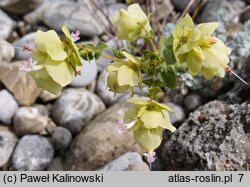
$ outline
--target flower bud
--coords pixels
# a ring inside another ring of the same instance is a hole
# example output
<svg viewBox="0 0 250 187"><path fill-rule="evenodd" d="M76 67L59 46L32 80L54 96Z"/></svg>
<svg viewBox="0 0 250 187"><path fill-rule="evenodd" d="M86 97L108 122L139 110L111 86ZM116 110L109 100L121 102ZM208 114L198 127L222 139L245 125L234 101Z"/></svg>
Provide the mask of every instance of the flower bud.
<svg viewBox="0 0 250 187"><path fill-rule="evenodd" d="M191 17L187 14L182 20L177 23L176 27L173 32L173 39L174 37L173 46L173 51L175 56L178 63L187 63L188 72L195 77L199 73L203 74L207 79L211 79L215 76L224 77L225 73L225 69L229 61L229 55L231 51L222 41L215 37L211 36L215 30L218 26L218 23L214 22L205 23L194 26L194 24Z"/></svg>
<svg viewBox="0 0 250 187"><path fill-rule="evenodd" d="M121 9L118 16L113 17L112 20L113 23L117 29L117 36L119 40L133 40L138 38L142 38L146 37L150 35L152 31L149 20L145 13L142 10L139 5L140 4L133 4L129 6L127 10Z"/></svg>

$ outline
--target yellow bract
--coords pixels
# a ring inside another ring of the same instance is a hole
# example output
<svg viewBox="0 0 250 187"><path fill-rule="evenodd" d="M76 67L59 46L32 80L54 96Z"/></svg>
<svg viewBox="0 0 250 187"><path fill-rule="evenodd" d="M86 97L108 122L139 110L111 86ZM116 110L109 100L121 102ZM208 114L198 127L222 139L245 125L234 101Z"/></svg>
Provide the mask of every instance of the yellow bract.
<svg viewBox="0 0 250 187"><path fill-rule="evenodd" d="M140 4L133 4L129 6L127 10L121 9L118 16L113 17L112 20L113 23L117 29L117 35L118 39L123 40L133 40L142 37L142 38L147 36L151 33L152 29L150 25L149 20L145 13L142 10L139 5Z"/></svg>
<svg viewBox="0 0 250 187"><path fill-rule="evenodd" d="M72 39L68 29L65 25L62 29L66 37L64 40L61 40L55 31L51 30L44 32L39 30L36 34L34 39L36 48L32 53L34 59L39 67L29 73L35 80L38 86L54 94L59 94L62 88L67 85L72 81L76 67L81 65L79 53L77 48Z"/></svg>
<svg viewBox="0 0 250 187"><path fill-rule="evenodd" d="M173 32L173 51L175 56L178 63L187 63L188 72L194 76L201 72L207 79L211 79L215 76L224 77L225 73L225 69L229 61L229 55L232 51L227 47L226 47L222 41L215 37L211 36L218 26L218 22L212 22L200 24L195 27L191 17L187 14L184 18L177 23L176 27Z"/></svg>
<svg viewBox="0 0 250 187"><path fill-rule="evenodd" d="M129 131L133 131L135 138L140 145L150 154L160 145L162 138L162 133L165 128L173 132L177 129L171 124L169 116L169 112L173 112L167 105L161 104L148 98L132 98L127 100L129 102L134 104L134 107L128 110L125 115L123 120L127 123L134 122L132 126L128 128Z"/></svg>
<svg viewBox="0 0 250 187"><path fill-rule="evenodd" d="M107 66L106 70L109 74L108 78L107 79L107 86L109 87L110 91L112 91L115 93L121 93L130 90L132 95L133 91L133 87L137 86L141 87L142 85L141 73L139 69L140 63L136 58L129 54L125 52L123 52L124 56L128 58L129 61L122 61L114 62Z"/></svg>

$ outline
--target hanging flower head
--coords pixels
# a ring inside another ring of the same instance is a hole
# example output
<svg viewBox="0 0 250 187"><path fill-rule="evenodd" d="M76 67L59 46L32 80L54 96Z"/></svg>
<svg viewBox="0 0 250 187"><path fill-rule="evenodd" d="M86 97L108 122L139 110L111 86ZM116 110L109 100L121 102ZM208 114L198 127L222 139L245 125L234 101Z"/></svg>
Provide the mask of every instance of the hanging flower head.
<svg viewBox="0 0 250 187"><path fill-rule="evenodd" d="M128 131L133 131L135 138L139 145L140 145L151 155L156 148L160 145L162 138L162 133L165 128L173 132L177 129L171 124L169 116L169 112L173 112L167 105L161 104L155 101L148 98L132 98L127 100L127 101L135 105L125 113L124 120L125 123L135 122L131 124L133 125L128 127Z"/></svg>
<svg viewBox="0 0 250 187"><path fill-rule="evenodd" d="M122 93L128 90L132 91L131 92L131 96L133 93L133 88L136 86L142 87L141 73L139 68L140 64L139 60L134 57L128 53L124 52L122 54L129 60L127 61L120 61L114 62L107 66L106 70L109 74L108 78L107 79L107 86L109 87L110 91L112 91L115 93Z"/></svg>
<svg viewBox="0 0 250 187"><path fill-rule="evenodd" d="M228 57L231 51L228 47L227 48L221 40L213 36L212 35L215 30L218 26L218 22L212 22L200 24L195 27L191 17L187 14L182 20L177 23L176 27L173 32L173 51L176 58L177 62L182 63L187 63L188 72L194 76L201 72L207 79L211 79L215 76L224 77L225 73L225 69L229 61L229 57Z"/></svg>
<svg viewBox="0 0 250 187"><path fill-rule="evenodd" d="M149 35L152 31L149 20L145 13L142 10L139 5L140 4L133 4L129 6L127 10L121 9L118 16L113 17L112 22L113 20L113 23L117 29L117 36L119 40L133 40L139 38L143 38Z"/></svg>
<svg viewBox="0 0 250 187"><path fill-rule="evenodd" d="M36 65L29 73L35 80L38 86L54 94L58 94L64 86L68 85L72 80L74 76L76 68L81 65L80 57L78 51L77 47L75 46L74 41L69 32L67 27L63 25L62 29L67 38L61 40L55 31L51 30L45 32L38 30L35 36L35 42L36 48L32 52L33 59L38 63Z"/></svg>

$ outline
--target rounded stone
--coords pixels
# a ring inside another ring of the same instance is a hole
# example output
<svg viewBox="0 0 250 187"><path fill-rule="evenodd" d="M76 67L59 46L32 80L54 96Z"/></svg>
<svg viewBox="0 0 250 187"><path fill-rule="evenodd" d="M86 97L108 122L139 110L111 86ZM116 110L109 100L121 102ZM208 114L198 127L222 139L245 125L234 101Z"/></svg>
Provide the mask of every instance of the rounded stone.
<svg viewBox="0 0 250 187"><path fill-rule="evenodd" d="M1 131L1 128L0 131L0 163L0 168L6 164L10 158L16 144L18 140L16 136L16 135L11 132L7 131Z"/></svg>
<svg viewBox="0 0 250 187"><path fill-rule="evenodd" d="M68 129L61 127L57 127L52 134L52 138L53 142L55 148L61 150L65 150L69 145L72 139L72 137L71 133Z"/></svg>
<svg viewBox="0 0 250 187"><path fill-rule="evenodd" d="M18 109L18 105L16 101L12 95L6 90L1 90L0 93L0 121L8 125L11 124L12 117L13 117L15 113Z"/></svg>
<svg viewBox="0 0 250 187"><path fill-rule="evenodd" d="M46 137L36 135L27 135L23 137L22 138L18 143L13 154L12 158L12 162L13 166L16 170L27 171L38 170L38 171L46 169L49 165L53 159L54 153L53 147Z"/></svg>
<svg viewBox="0 0 250 187"><path fill-rule="evenodd" d="M105 110L105 106L101 99L93 93L85 89L75 89L71 88L63 91L61 95L56 101L54 106L52 110L52 116L55 121L58 125L62 126L68 129L74 134L78 133L87 123L91 119Z"/></svg>

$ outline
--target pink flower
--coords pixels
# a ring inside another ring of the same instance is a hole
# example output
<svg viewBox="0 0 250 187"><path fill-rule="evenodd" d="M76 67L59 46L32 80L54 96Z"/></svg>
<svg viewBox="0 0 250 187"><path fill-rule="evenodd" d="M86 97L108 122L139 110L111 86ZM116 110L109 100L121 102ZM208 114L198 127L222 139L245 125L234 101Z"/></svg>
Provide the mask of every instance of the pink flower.
<svg viewBox="0 0 250 187"><path fill-rule="evenodd" d="M146 153L144 153L143 156L145 156L148 163L149 163L151 169L152 164L156 159L156 153L154 152L150 154Z"/></svg>
<svg viewBox="0 0 250 187"><path fill-rule="evenodd" d="M34 62L32 57L29 57L28 60L28 64L26 66L24 65L19 68L20 71L29 72L33 70L34 70L34 68L37 63L35 60Z"/></svg>
<svg viewBox="0 0 250 187"><path fill-rule="evenodd" d="M80 32L78 29L75 33L73 32L72 31L71 36L74 42L78 41L80 39L79 35L80 37Z"/></svg>
<svg viewBox="0 0 250 187"><path fill-rule="evenodd" d="M126 132L127 130L127 126L122 119L120 120L118 120L119 127L117 131L119 133L117 134L122 134Z"/></svg>

